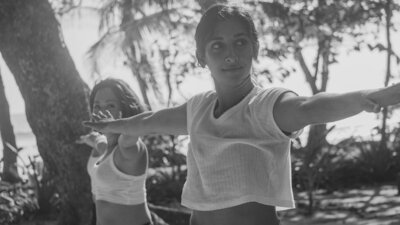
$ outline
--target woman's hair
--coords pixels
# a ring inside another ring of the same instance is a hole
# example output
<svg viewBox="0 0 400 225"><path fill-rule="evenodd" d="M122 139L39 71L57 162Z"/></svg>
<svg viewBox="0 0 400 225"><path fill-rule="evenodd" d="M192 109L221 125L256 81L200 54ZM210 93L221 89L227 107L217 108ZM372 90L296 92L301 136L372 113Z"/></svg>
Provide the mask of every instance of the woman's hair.
<svg viewBox="0 0 400 225"><path fill-rule="evenodd" d="M130 117L145 111L145 107L143 106L135 92L131 89L127 83L122 80L113 78L108 78L101 81L94 86L91 92L89 101L90 103L90 107L91 113L93 110L94 99L97 92L101 89L106 88L110 88L115 95L119 99L121 107L122 118Z"/></svg>
<svg viewBox="0 0 400 225"><path fill-rule="evenodd" d="M253 45L253 49L258 50L259 43L258 39L258 35L252 18L248 12L244 8L237 6L231 5L227 5L217 4L212 6L205 12L201 18L199 23L196 29L195 37L196 45L196 55L200 63L200 60L204 59L205 50L205 46L212 36L214 32L216 25L220 22L235 19L241 22L244 26L247 31ZM255 52L254 58L257 58L257 52Z"/></svg>

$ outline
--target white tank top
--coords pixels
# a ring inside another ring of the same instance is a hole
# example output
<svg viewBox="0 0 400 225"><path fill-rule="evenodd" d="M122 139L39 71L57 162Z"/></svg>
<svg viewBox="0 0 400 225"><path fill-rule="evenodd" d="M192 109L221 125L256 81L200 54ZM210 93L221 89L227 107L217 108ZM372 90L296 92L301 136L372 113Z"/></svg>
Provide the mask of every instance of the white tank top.
<svg viewBox="0 0 400 225"><path fill-rule="evenodd" d="M113 203L127 205L134 205L144 203L146 198L146 192L145 183L147 172L147 167L144 174L139 176L135 176L126 174L120 171L116 166L114 162L114 156L115 148L105 160L99 163L95 163L93 167L93 171L91 175L92 182L94 185L92 188L92 192L94 195L96 200L102 200L107 201Z"/></svg>
<svg viewBox="0 0 400 225"><path fill-rule="evenodd" d="M87 163L87 171L91 179L90 180L91 184L91 188L92 194L94 194L94 190L95 184L93 178L94 166L99 159L101 157L93 157L91 154L90 156Z"/></svg>

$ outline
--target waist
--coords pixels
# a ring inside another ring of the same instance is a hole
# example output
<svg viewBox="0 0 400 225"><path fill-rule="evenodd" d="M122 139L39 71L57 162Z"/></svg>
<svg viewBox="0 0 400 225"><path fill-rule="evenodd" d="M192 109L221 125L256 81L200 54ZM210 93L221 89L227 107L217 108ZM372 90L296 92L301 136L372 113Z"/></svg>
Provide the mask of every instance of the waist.
<svg viewBox="0 0 400 225"><path fill-rule="evenodd" d="M254 202L247 203L236 206L223 209L214 210L206 211L193 210L191 220L191 225L207 225L211 224L226 225L240 225L244 224L249 225L257 225L262 224L275 225L279 225L279 220L277 216L275 207Z"/></svg>
<svg viewBox="0 0 400 225"><path fill-rule="evenodd" d="M99 224L125 225L127 221L130 221L130 224L135 225L142 225L151 222L150 212L146 204L144 203L133 205L124 205L112 203L106 201L100 200L96 200L96 213Z"/></svg>
<svg viewBox="0 0 400 225"><path fill-rule="evenodd" d="M98 187L96 187L94 193L96 200L101 200L106 201L112 203L124 205L135 205L144 203L146 199L146 193L145 188L137 189L136 190L132 188L132 189L127 188L121 189L102 189Z"/></svg>

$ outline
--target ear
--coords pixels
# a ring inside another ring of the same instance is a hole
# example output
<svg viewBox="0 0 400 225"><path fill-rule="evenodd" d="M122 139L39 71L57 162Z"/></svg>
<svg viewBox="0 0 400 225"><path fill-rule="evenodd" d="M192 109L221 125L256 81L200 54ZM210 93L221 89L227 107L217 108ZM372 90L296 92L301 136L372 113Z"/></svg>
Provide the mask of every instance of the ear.
<svg viewBox="0 0 400 225"><path fill-rule="evenodd" d="M254 45L254 49L253 56L254 60L257 60L259 51L259 42L257 41Z"/></svg>
<svg viewBox="0 0 400 225"><path fill-rule="evenodd" d="M204 58L204 55L199 53L200 52L196 51L196 57L200 66L204 68L206 65Z"/></svg>

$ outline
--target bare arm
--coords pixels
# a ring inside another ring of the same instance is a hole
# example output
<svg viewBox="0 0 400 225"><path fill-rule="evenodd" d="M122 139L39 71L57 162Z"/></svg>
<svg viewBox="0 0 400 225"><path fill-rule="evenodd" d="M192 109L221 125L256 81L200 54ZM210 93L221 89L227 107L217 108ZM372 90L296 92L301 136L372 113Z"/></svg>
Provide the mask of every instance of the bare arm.
<svg viewBox="0 0 400 225"><path fill-rule="evenodd" d="M384 107L397 104L400 103L400 83L394 85L376 90L371 90L367 91L366 97L371 100L375 102L381 106Z"/></svg>
<svg viewBox="0 0 400 225"><path fill-rule="evenodd" d="M85 122L83 124L96 130L101 132L108 133L120 133L126 135L138 137L148 134L157 133L164 134L183 135L187 134L187 128L186 103L181 106L165 109L155 112L145 112L134 116L129 118L125 118L112 121L107 121Z"/></svg>
<svg viewBox="0 0 400 225"><path fill-rule="evenodd" d="M311 124L317 124L331 122L343 119L357 114L363 111L372 112L379 112L380 106L374 102L380 102L380 100L384 98L385 94L380 93L381 89L374 91L361 91L339 94L320 93L310 97L297 96L293 93L289 92L282 95L275 104L274 109L274 117L276 122L280 129L286 132L293 132ZM399 102L400 98L396 101L390 102L392 104ZM375 96L370 100L369 95Z"/></svg>

